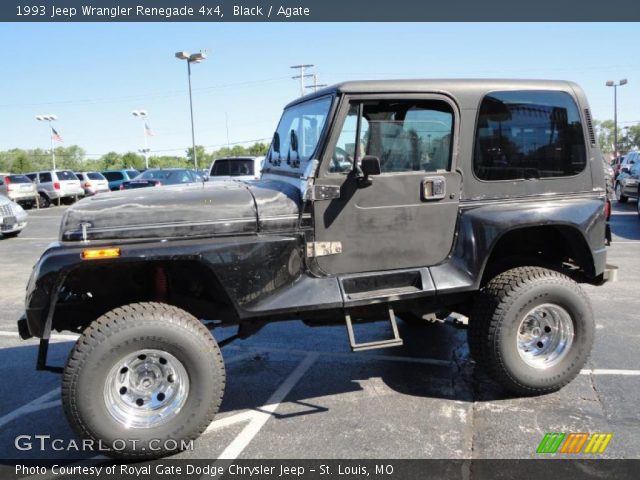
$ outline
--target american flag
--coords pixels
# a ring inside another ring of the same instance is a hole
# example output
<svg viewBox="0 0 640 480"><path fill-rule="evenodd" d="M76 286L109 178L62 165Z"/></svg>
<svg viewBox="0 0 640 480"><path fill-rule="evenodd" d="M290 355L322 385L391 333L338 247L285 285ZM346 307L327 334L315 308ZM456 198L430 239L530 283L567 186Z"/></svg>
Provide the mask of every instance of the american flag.
<svg viewBox="0 0 640 480"><path fill-rule="evenodd" d="M145 122L145 135L148 136L154 136L154 134L150 127L149 127L148 123Z"/></svg>
<svg viewBox="0 0 640 480"><path fill-rule="evenodd" d="M52 127L51 128L51 137L53 141L61 142L62 144L63 140L63 139L61 135Z"/></svg>

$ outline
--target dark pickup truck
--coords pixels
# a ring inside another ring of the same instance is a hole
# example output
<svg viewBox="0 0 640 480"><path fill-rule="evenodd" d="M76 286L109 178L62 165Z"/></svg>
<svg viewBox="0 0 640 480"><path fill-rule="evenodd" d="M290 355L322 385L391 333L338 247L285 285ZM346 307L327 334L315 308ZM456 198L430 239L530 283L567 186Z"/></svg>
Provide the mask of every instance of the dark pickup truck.
<svg viewBox="0 0 640 480"><path fill-rule="evenodd" d="M402 345L395 317L424 321L435 313L457 312L468 317L469 345L474 360L508 391L533 396L559 389L575 377L588 359L594 338L594 320L590 302L578 283L600 284L614 277L615 267L607 267L605 242L608 203L603 167L586 98L577 84L561 81L483 80L348 81L294 101L285 108L264 163L260 181L224 182L122 192L81 200L64 214L58 242L48 247L34 268L27 288L25 317L18 321L21 336L41 338L37 367L47 370L47 347L52 330L82 332L63 369L62 396L65 413L78 435L108 445L120 439L133 441L112 454L137 458L165 455L170 451L146 448L153 439L196 439L212 420L223 396L225 373L219 345L253 334L267 322L297 318L314 327L344 321L353 351ZM389 321L390 339L358 343L352 324L382 319ZM216 342L210 330L237 323L238 335Z"/></svg>

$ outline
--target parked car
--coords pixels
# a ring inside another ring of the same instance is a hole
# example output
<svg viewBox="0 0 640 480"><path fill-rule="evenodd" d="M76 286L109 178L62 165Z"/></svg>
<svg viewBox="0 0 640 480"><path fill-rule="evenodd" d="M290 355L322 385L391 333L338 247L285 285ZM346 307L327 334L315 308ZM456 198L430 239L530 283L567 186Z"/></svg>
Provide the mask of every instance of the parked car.
<svg viewBox="0 0 640 480"><path fill-rule="evenodd" d="M149 187L194 183L202 180L201 176L192 170L179 168L167 168L165 169L149 169L139 175L132 180L122 182L120 189L122 190Z"/></svg>
<svg viewBox="0 0 640 480"><path fill-rule="evenodd" d="M81 185L80 181L72 171L68 170L53 170L29 173L25 175L35 183L39 196L42 207L47 207L55 202L59 203L73 203L75 200L84 196L84 190Z"/></svg>
<svg viewBox="0 0 640 480"><path fill-rule="evenodd" d="M8 174L6 175L0 175L0 193L8 198L24 207L34 207L38 200L38 193L36 187L28 176L20 174Z"/></svg>
<svg viewBox="0 0 640 480"><path fill-rule="evenodd" d="M70 331L81 334L65 365L61 388L63 409L76 434L95 443L123 442L107 454L135 460L176 453L164 444L151 447L154 438L170 439L179 444L199 437L218 412L225 386L225 371L216 328L238 325L238 334L224 336L223 345L257 332L267 322L296 318L314 327L343 322L352 351L403 346L395 316L459 312L468 317L468 347L478 366L510 393L539 396L561 389L575 378L587 362L597 330L588 295L598 286L615 278L616 268L607 264L604 211L606 204L604 171L586 96L577 84L560 80L459 80L349 81L294 100L284 108L259 181L186 186L181 192L152 188L143 195L108 195L91 198L68 210L60 223L59 242L51 244L35 265L26 289L25 313L16 325L22 338L40 337L36 368L45 370L51 331ZM388 325L388 338L362 342L357 336L366 323L384 319ZM406 373L424 383L422 370ZM351 165L334 161L338 154ZM379 399L380 408L393 408ZM353 319L361 323L354 332Z"/></svg>
<svg viewBox="0 0 640 480"><path fill-rule="evenodd" d="M237 180L241 181L256 180L260 178L264 156L257 157L226 157L215 159L212 163L209 170L209 180L213 181L230 180Z"/></svg>
<svg viewBox="0 0 640 480"><path fill-rule="evenodd" d="M80 181L85 193L85 196L88 196L110 191L108 180L99 172L74 172Z"/></svg>
<svg viewBox="0 0 640 480"><path fill-rule="evenodd" d="M27 214L21 206L14 202L4 195L0 195L0 232L3 237L17 236L27 224Z"/></svg>
<svg viewBox="0 0 640 480"><path fill-rule="evenodd" d="M110 170L101 172L104 177L108 180L109 184L109 190L114 191L119 190L122 183L126 181L129 181L138 176L140 172L134 169L121 169L119 170Z"/></svg>
<svg viewBox="0 0 640 480"><path fill-rule="evenodd" d="M625 157L615 182L615 195L618 202L625 203L630 198L639 198L639 176L638 176L640 164L640 151L633 151L628 153Z"/></svg>

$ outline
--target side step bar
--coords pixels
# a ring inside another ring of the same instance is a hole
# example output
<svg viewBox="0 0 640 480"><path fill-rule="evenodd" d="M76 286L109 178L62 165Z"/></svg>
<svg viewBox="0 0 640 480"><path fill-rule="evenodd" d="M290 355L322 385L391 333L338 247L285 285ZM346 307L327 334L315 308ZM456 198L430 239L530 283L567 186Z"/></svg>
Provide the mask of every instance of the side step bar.
<svg viewBox="0 0 640 480"><path fill-rule="evenodd" d="M373 349L390 347L403 345L403 340L400 338L397 326L394 312L391 306L388 307L389 319L393 333L393 339L368 342L364 343L356 343L352 322L350 314L345 312L345 318L349 340L352 351L360 351Z"/></svg>

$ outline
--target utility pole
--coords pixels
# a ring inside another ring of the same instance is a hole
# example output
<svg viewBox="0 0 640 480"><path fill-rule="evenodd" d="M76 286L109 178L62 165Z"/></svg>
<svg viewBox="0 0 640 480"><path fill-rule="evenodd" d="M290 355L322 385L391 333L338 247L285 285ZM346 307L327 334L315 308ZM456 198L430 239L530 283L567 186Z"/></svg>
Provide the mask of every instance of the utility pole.
<svg viewBox="0 0 640 480"><path fill-rule="evenodd" d="M312 64L301 64L299 65L294 65L289 68L295 69L299 69L300 74L296 76L292 77L292 79L300 79L300 96L304 96L304 78L313 76L310 74L304 74L305 69L310 68L315 66Z"/></svg>
<svg viewBox="0 0 640 480"><path fill-rule="evenodd" d="M316 73L312 74L313 80L313 84L311 85L306 86L305 88L309 88L309 89L313 88L315 93L316 92L317 92L319 88L325 87L329 85L325 84L319 84L318 81L318 77Z"/></svg>

